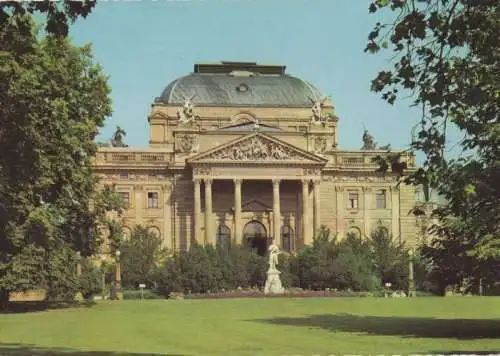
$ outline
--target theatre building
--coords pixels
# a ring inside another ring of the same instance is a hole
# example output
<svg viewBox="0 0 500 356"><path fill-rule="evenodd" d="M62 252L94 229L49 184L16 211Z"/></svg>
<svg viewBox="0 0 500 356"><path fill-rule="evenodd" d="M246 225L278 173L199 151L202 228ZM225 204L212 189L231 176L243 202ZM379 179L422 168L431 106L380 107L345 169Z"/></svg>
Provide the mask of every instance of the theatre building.
<svg viewBox="0 0 500 356"><path fill-rule="evenodd" d="M285 66L235 62L223 62L215 64L194 64L194 72L172 81L154 101L148 118L149 130L149 146L146 150L125 146L123 133L118 129L110 147L100 147L95 158L95 171L102 185L113 184L129 206L123 217L127 234L135 224L147 226L162 238L166 248L178 250L186 249L195 241L199 244L249 244L263 253L271 242L280 246L281 250L292 251L311 243L320 226L327 226L332 233L345 236L349 231L363 237L378 228L413 245L417 234L415 216L407 214L416 202L415 188L397 184L397 178L389 172L385 174L376 173L377 165L371 160L388 149L376 147L371 136L365 131L358 150L343 150L337 136L338 119L333 102L307 81L287 74ZM415 167L414 156L403 156L409 167Z"/></svg>

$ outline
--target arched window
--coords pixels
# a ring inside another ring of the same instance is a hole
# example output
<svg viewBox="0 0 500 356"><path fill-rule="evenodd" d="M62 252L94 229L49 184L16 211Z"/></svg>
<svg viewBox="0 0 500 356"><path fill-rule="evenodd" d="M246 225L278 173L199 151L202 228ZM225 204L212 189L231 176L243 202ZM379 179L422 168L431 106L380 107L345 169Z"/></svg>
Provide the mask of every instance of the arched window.
<svg viewBox="0 0 500 356"><path fill-rule="evenodd" d="M352 237L360 239L362 236L361 231L358 227L354 226L351 226L348 230L346 236L352 236Z"/></svg>
<svg viewBox="0 0 500 356"><path fill-rule="evenodd" d="M289 226L286 225L281 227L281 242L282 250L288 252L292 252L294 248L294 236L293 229Z"/></svg>
<svg viewBox="0 0 500 356"><path fill-rule="evenodd" d="M151 226L149 227L148 228L148 232L149 232L156 236L156 237L160 237L161 239L161 232L159 228L155 226Z"/></svg>
<svg viewBox="0 0 500 356"><path fill-rule="evenodd" d="M217 241L217 245L224 248L228 248L230 247L231 239L231 233L230 229L224 224L222 223L218 225L216 237Z"/></svg>
<svg viewBox="0 0 500 356"><path fill-rule="evenodd" d="M266 238L267 236L267 232L263 224L258 221L251 221L245 225L243 233L245 239L254 238Z"/></svg>

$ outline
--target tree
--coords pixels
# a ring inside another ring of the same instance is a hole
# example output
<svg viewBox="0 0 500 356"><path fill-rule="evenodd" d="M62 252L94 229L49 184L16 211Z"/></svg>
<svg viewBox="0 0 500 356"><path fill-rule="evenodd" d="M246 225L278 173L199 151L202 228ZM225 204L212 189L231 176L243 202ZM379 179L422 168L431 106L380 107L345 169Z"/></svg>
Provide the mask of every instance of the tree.
<svg viewBox="0 0 500 356"><path fill-rule="evenodd" d="M370 12L391 11L395 13L395 22L385 24L378 22L369 36L366 51L376 53L383 49L392 49L394 68L380 72L372 82L372 90L382 93L382 98L393 104L402 91L409 94L414 104L421 109L421 118L411 142L410 151L422 151L425 155L425 160L421 168L403 179L407 183L423 186L427 199L432 188L446 199L448 203L434 212L440 221L433 231L437 237L432 244L439 251L453 242L462 247L466 255L473 256L477 263L500 266L500 167L500 125L499 121L500 103L500 2L493 0L472 1L468 0L426 0L414 1L392 0L373 0L370 6ZM462 151L459 158L449 159L445 157L448 129L451 125L463 133L463 138L458 144ZM391 169L401 174L405 167L397 167L398 155L389 155L383 159L381 170ZM444 263L445 259L431 253L435 263Z"/></svg>
<svg viewBox="0 0 500 356"><path fill-rule="evenodd" d="M63 0L65 1L26 1L22 2L14 1L7 1L0 3L0 28L8 25L12 18L18 18L28 14L40 13L46 15L46 23L45 28L46 32L55 35L64 37L68 35L69 25L76 20L80 16L85 18L92 10L96 3L96 1L89 0L75 1ZM28 34L30 31L29 27L22 27Z"/></svg>
<svg viewBox="0 0 500 356"><path fill-rule="evenodd" d="M132 232L130 238L122 242L120 249L122 253L121 257L122 273L122 282L125 287L132 288L137 288L140 283L152 284L153 277L156 267L160 265L164 257L164 251L161 246L161 239L147 228L139 225L134 227Z"/></svg>
<svg viewBox="0 0 500 356"><path fill-rule="evenodd" d="M101 243L97 229L105 214L105 208L114 205L96 191L96 179L93 174L92 159L96 151L95 137L111 110L107 78L93 61L90 46L75 47L66 38L50 36L40 39L30 15L18 15L19 9L32 6L28 4L12 5L16 9L13 14L5 17L5 5L1 8L4 15L0 22L0 144L0 260L0 304L5 305L9 292L47 285L52 280L66 277L53 275L61 270L48 268L56 259L60 265L73 263L71 255L80 250L83 256L94 254ZM92 208L90 203L94 198L96 202Z"/></svg>

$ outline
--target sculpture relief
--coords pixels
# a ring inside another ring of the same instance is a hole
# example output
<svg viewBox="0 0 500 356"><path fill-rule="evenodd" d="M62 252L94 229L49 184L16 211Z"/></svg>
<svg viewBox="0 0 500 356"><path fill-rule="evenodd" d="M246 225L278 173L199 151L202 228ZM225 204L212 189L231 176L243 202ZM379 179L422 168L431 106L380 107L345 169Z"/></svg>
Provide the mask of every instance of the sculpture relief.
<svg viewBox="0 0 500 356"><path fill-rule="evenodd" d="M198 152L199 148L199 144L197 139L197 135L193 134L182 134L184 135L180 135L176 136L175 146L176 152L190 153L194 153Z"/></svg>
<svg viewBox="0 0 500 356"><path fill-rule="evenodd" d="M207 167L198 167L194 169L194 174L197 175L207 176L211 175L212 171L211 168Z"/></svg>
<svg viewBox="0 0 500 356"><path fill-rule="evenodd" d="M314 138L314 152L317 153L322 153L326 151L327 147L327 140L325 136L318 136Z"/></svg>
<svg viewBox="0 0 500 356"><path fill-rule="evenodd" d="M195 107L192 101L194 99L195 95L193 95L193 96L185 98L184 103L182 109L178 109L177 114L178 119L180 124L184 125L188 124L192 124L195 120L199 119L199 116L195 115L194 111L194 107Z"/></svg>
<svg viewBox="0 0 500 356"><path fill-rule="evenodd" d="M253 137L248 140L239 143L235 145L214 153L206 158L211 159L219 159L234 160L238 161L243 160L261 160L265 161L282 160L304 160L304 158L296 152L288 148L270 141L268 142L257 137Z"/></svg>

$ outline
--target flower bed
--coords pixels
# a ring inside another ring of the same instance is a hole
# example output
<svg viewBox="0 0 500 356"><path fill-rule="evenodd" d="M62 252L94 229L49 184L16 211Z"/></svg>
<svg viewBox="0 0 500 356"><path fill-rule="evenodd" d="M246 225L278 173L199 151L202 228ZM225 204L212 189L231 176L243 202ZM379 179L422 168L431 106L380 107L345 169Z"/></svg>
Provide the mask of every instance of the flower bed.
<svg viewBox="0 0 500 356"><path fill-rule="evenodd" d="M291 289L293 290L287 290L282 294L272 294L266 295L262 290L245 290L227 291L197 294L189 294L181 295L177 294L173 297L176 299L218 299L241 298L307 298L330 297L369 297L373 296L373 293L367 292L337 291L327 290L323 291L301 290Z"/></svg>

